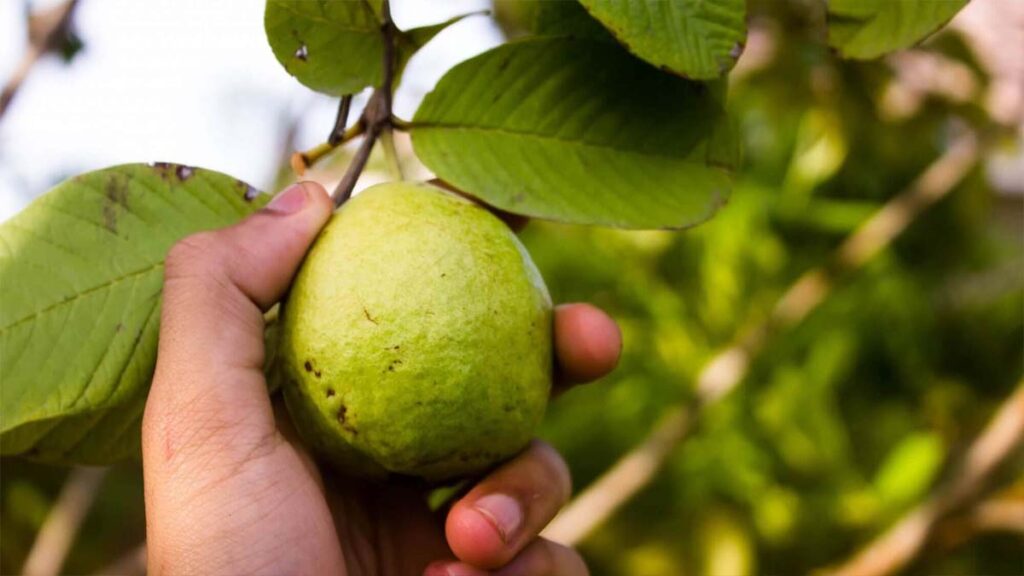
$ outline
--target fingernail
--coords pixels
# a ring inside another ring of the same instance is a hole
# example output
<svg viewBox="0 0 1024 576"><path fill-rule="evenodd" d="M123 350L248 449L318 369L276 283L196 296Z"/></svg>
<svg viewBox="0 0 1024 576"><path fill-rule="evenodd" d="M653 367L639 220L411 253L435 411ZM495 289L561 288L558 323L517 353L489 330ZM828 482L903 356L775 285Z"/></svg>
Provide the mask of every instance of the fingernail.
<svg viewBox="0 0 1024 576"><path fill-rule="evenodd" d="M478 499L473 507L490 521L497 531L503 542L509 542L522 522L522 510L518 502L511 497L504 494L491 494Z"/></svg>
<svg viewBox="0 0 1024 576"><path fill-rule="evenodd" d="M266 211L281 214L292 214L302 210L308 199L308 195L302 183L296 183L286 189L274 197L265 208Z"/></svg>

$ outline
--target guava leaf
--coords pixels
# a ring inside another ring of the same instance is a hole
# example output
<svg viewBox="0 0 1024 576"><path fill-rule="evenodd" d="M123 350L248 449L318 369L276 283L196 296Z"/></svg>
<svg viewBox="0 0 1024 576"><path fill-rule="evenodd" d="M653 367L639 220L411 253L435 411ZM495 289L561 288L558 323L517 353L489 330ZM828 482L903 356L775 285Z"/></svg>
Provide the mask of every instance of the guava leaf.
<svg viewBox="0 0 1024 576"><path fill-rule="evenodd" d="M524 0L497 0L494 5L495 17L506 33L512 36L531 34L546 36L607 37L608 33L600 23L591 16L578 1Z"/></svg>
<svg viewBox="0 0 1024 576"><path fill-rule="evenodd" d="M480 13L470 13L456 16L440 23L409 29L398 34L396 39L398 55L397 62L397 75L400 76L410 58L434 38L441 31L465 18Z"/></svg>
<svg viewBox="0 0 1024 576"><path fill-rule="evenodd" d="M746 0L580 0L583 6L613 34L630 52L656 66L692 79L714 79L722 76L732 68L743 50L746 34Z"/></svg>
<svg viewBox="0 0 1024 576"><path fill-rule="evenodd" d="M383 43L378 16L366 1L324 1L267 0L264 18L265 31L273 52L286 71L306 86L316 91L331 95L353 94L381 82Z"/></svg>
<svg viewBox="0 0 1024 576"><path fill-rule="evenodd" d="M41 461L94 464L108 463L138 454L140 420L155 360L165 253L174 242L194 232L229 225L261 207L266 201L248 184L219 173L185 166L159 163L125 165L80 175L57 186L0 227L0 283L3 293L0 324L0 455L22 454Z"/></svg>
<svg viewBox="0 0 1024 576"><path fill-rule="evenodd" d="M381 32L381 17L382 3L378 0L351 0L339 1L317 0L267 0L264 18L265 31L273 52L286 71L306 86L316 91L331 95L353 94L371 86L378 86L381 82L384 44ZM398 75L414 53L443 29L465 16L459 16L442 23L413 29L406 32L398 32L396 39L398 50Z"/></svg>
<svg viewBox="0 0 1024 576"><path fill-rule="evenodd" d="M569 222L633 228L684 228L708 219L724 201L731 187L730 171L738 161L738 140L723 112L721 92L718 87L665 74L628 54L616 43L580 38L538 38L503 45L452 68L424 100L411 123L412 139L419 158L442 179L496 207L516 214Z"/></svg>
<svg viewBox="0 0 1024 576"><path fill-rule="evenodd" d="M887 53L914 45L939 29L967 4L967 0L829 0L827 13L829 44L838 50L843 57L857 59L872 59Z"/></svg>

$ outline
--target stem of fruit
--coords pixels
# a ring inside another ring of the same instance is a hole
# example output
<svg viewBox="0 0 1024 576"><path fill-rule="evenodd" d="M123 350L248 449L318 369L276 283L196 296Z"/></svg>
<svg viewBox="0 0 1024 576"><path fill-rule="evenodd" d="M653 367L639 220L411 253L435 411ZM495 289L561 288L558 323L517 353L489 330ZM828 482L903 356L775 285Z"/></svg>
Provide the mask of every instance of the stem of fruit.
<svg viewBox="0 0 1024 576"><path fill-rule="evenodd" d="M381 14L383 21L381 27L383 43L382 83L373 92L360 118L358 125L364 126L364 138L344 175L332 194L332 198L336 207L340 206L351 197L355 184L365 168L374 144L385 130L391 131L392 109L392 90L395 68L395 27L390 14L389 0L383 0Z"/></svg>
<svg viewBox="0 0 1024 576"><path fill-rule="evenodd" d="M360 122L343 131L334 141L329 140L318 145L304 152L295 152L292 156L290 162L293 171L299 176L303 175L306 170L336 148L350 141L364 133L365 128L361 122Z"/></svg>

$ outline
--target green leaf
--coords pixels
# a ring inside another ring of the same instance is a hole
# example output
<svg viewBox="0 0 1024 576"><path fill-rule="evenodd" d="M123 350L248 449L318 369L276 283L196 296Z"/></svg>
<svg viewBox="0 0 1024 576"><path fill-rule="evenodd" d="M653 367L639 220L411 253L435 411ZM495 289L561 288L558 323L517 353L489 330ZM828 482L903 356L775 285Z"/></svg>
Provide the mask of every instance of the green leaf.
<svg viewBox="0 0 1024 576"><path fill-rule="evenodd" d="M476 12L456 16L446 21L436 24L414 28L400 33L396 38L398 54L397 73L400 76L410 58L434 38L441 31L467 17L480 14Z"/></svg>
<svg viewBox="0 0 1024 576"><path fill-rule="evenodd" d="M365 0L372 10L380 23L386 22L383 15L384 13L384 4L383 0Z"/></svg>
<svg viewBox="0 0 1024 576"><path fill-rule="evenodd" d="M451 69L422 103L412 123L413 144L420 159L441 178L499 208L517 214L570 222L634 228L682 228L708 219L724 201L732 184L728 171L737 163L737 140L722 111L721 94L708 85L665 74L626 53L616 43L576 38L541 38L503 45Z"/></svg>
<svg viewBox="0 0 1024 576"><path fill-rule="evenodd" d="M952 18L957 12L967 4L967 0L828 0L828 24L829 44L838 50L843 57L858 59L872 59L889 52L912 46L936 31Z"/></svg>
<svg viewBox="0 0 1024 576"><path fill-rule="evenodd" d="M381 31L381 17L382 3L378 0L267 0L264 23L268 40L275 55L287 72L311 89L330 95L354 94L368 87L380 85L384 47ZM412 55L445 28L468 15L463 15L438 24L416 28L396 35L398 67L398 76Z"/></svg>
<svg viewBox="0 0 1024 576"><path fill-rule="evenodd" d="M284 68L304 85L314 90L331 95L353 94L367 87L378 85L381 80L383 45L378 16L365 0L347 1L267 0L264 21L267 38L275 55Z"/></svg>
<svg viewBox="0 0 1024 576"><path fill-rule="evenodd" d="M139 425L155 359L165 252L175 241L194 232L228 225L261 207L265 200L249 185L219 173L178 165L160 163L153 165L126 165L80 175L57 186L0 227L0 283L3 295L0 326L0 455L23 454L39 460L67 463L106 463L138 454Z"/></svg>
<svg viewBox="0 0 1024 576"><path fill-rule="evenodd" d="M569 36L606 37L608 33L603 26L587 13L580 3L575 0L562 1L540 0L497 0L494 4L496 20L511 37L532 34L546 36Z"/></svg>
<svg viewBox="0 0 1024 576"><path fill-rule="evenodd" d="M656 66L692 79L711 79L721 77L732 68L743 50L746 34L746 13L745 0L580 0L583 6L613 34L632 53Z"/></svg>

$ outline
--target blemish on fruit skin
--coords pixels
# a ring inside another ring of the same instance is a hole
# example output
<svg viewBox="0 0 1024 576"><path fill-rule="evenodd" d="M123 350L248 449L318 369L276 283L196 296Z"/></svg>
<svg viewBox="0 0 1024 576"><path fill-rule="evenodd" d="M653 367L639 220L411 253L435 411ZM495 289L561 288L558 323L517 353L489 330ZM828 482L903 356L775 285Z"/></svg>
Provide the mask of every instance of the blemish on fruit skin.
<svg viewBox="0 0 1024 576"><path fill-rule="evenodd" d="M347 407L345 404L341 404L337 412L337 419L343 430L350 432L354 435L358 435L358 430L353 426L347 422Z"/></svg>
<svg viewBox="0 0 1024 576"><path fill-rule="evenodd" d="M376 325L378 325L378 321L371 316L368 310L364 305L362 309L364 315L367 320Z"/></svg>
<svg viewBox="0 0 1024 576"><path fill-rule="evenodd" d="M336 393L335 392L332 388L328 388L325 394L327 398L329 398L334 397Z"/></svg>
<svg viewBox="0 0 1024 576"><path fill-rule="evenodd" d="M306 360L303 365L306 372L313 372L313 368L312 363L310 360Z"/></svg>

